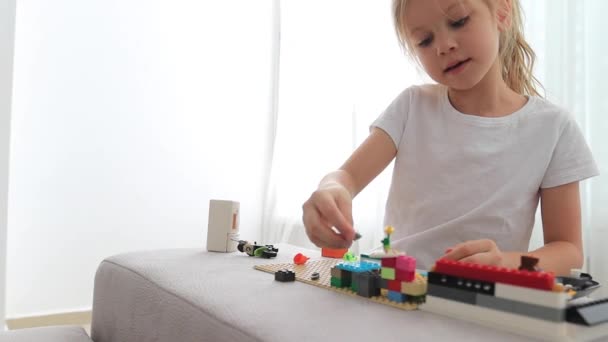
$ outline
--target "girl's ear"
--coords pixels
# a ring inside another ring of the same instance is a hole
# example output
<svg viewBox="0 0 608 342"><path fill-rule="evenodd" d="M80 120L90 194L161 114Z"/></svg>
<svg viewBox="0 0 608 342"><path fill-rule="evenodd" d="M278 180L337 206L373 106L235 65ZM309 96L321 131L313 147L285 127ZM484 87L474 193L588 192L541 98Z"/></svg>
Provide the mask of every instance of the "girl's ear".
<svg viewBox="0 0 608 342"><path fill-rule="evenodd" d="M511 25L512 21L512 0L499 0L497 8L497 19L498 27L500 31L505 31L509 29Z"/></svg>

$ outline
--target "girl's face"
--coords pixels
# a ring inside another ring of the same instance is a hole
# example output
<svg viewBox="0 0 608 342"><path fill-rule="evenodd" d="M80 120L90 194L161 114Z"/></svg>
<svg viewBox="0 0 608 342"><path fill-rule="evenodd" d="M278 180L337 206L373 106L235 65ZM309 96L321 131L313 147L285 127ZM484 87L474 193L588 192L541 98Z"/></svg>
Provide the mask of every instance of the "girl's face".
<svg viewBox="0 0 608 342"><path fill-rule="evenodd" d="M470 89L481 81L493 67L499 76L498 60L500 20L496 20L496 12L492 11L482 0L408 0L405 10L405 28L415 54L430 77L439 83L455 89L462 90Z"/></svg>

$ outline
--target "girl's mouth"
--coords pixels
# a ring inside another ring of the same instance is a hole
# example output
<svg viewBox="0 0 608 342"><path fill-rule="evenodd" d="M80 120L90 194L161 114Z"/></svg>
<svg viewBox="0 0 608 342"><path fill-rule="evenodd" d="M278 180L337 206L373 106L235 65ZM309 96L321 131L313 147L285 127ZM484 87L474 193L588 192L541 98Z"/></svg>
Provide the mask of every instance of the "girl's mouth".
<svg viewBox="0 0 608 342"><path fill-rule="evenodd" d="M464 60L453 65L449 67L444 70L444 73L456 73L462 70L465 65L471 60L471 58L467 58L469 59Z"/></svg>

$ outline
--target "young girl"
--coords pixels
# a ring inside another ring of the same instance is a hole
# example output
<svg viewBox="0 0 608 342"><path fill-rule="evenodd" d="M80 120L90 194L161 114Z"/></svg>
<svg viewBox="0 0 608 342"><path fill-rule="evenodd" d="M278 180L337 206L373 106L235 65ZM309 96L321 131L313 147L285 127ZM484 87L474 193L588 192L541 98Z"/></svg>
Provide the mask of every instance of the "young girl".
<svg viewBox="0 0 608 342"><path fill-rule="evenodd" d="M397 34L403 46L438 84L411 87L403 91L373 123L370 135L340 168L324 177L318 188L303 206L303 219L309 239L319 247L345 248L351 245L353 238L352 199L395 158L392 181L386 206L385 223L396 228L392 238L392 246L417 258L419 268L430 268L438 257L517 268L522 254L532 254L540 259L540 268L568 275L571 268L581 268L583 261L579 181L599 174L592 155L575 121L567 112L539 96L532 73L534 54L523 37L519 0L393 0L393 12ZM527 252L539 198L542 212L544 247Z"/></svg>

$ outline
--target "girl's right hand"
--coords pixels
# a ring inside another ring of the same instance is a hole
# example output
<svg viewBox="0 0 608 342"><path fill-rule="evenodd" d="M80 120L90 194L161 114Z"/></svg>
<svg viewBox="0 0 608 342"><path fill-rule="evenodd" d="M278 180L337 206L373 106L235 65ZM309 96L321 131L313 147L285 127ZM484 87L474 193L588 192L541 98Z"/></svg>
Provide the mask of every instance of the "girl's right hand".
<svg viewBox="0 0 608 342"><path fill-rule="evenodd" d="M314 192L308 200L303 205L303 222L305 226L308 237L317 247L334 248L349 248L354 238L355 234L353 227L352 208L352 198L350 193L345 187L338 183L335 183L326 185ZM338 233L331 227L335 227L339 233Z"/></svg>

